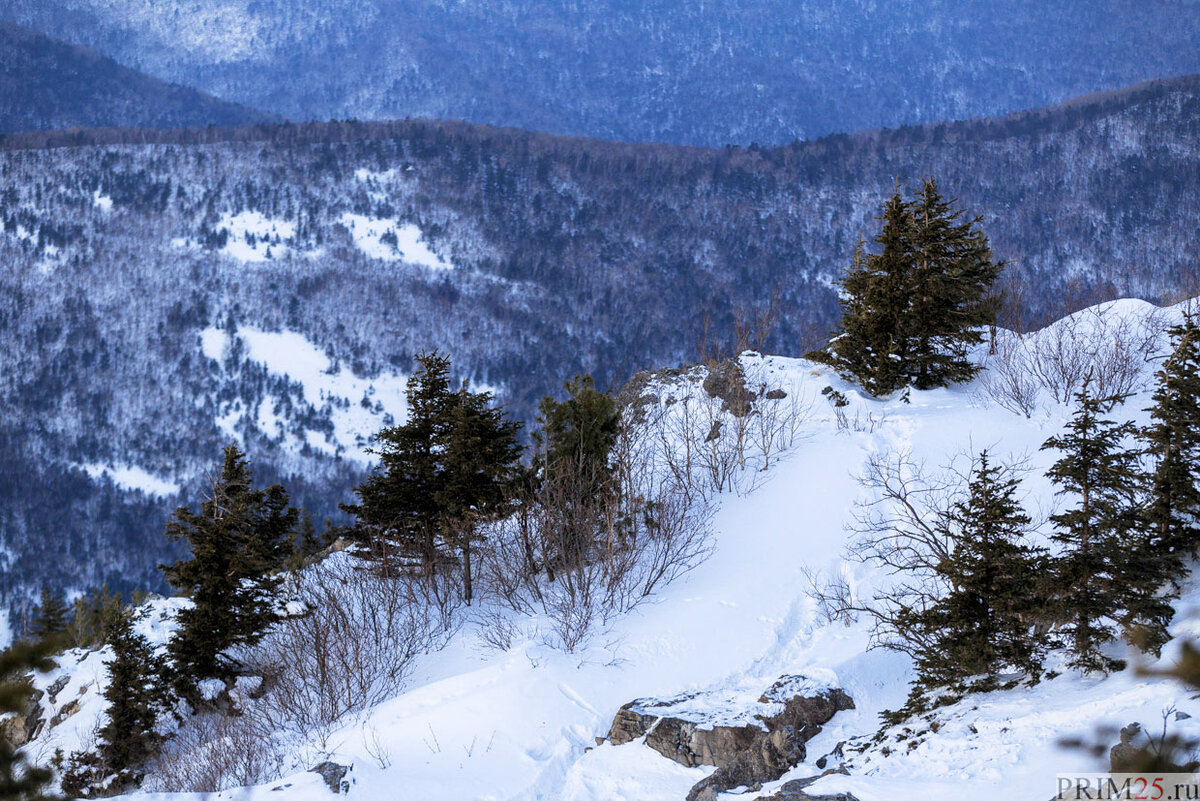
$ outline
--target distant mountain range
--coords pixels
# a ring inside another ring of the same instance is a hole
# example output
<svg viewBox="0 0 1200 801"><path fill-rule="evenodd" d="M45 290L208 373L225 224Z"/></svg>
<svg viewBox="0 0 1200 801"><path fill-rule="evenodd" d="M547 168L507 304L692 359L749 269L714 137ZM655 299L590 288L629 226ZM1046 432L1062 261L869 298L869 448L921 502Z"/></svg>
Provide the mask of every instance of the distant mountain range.
<svg viewBox="0 0 1200 801"><path fill-rule="evenodd" d="M58 41L20 26L0 21L0 133L35 130L122 125L155 128L209 125L235 125L280 119L276 116L217 99L199 91L158 80L131 70L87 48Z"/></svg>
<svg viewBox="0 0 1200 801"><path fill-rule="evenodd" d="M451 122L333 123L154 132L121 129L0 136L0 461L0 593L19 606L43 580L76 587L108 581L114 588L154 584L154 565L168 554L161 527L174 504L195 498L221 446L236 437L248 447L261 479L282 478L319 520L345 501L367 465L362 450L372 432L403 414L402 387L415 353L436 347L452 358L456 375L495 389L516 416L529 420L537 400L576 373L592 372L601 386L617 387L638 368L679 365L731 340L737 316L754 319L774 303L776 325L762 347L781 354L799 353L836 320L834 283L897 180L909 185L935 174L946 194L980 215L998 258L1011 260L1029 319L1080 300L1117 295L1164 299L1198 291L1200 204L1200 75L1077 99L1061 106L994 119L841 135L777 148L708 148L621 144Z"/></svg>
<svg viewBox="0 0 1200 801"><path fill-rule="evenodd" d="M777 144L844 131L1000 114L1151 79L1200 71L1200 15L1193 0L1078 2L1074 0L678 0L549 0L537 3L500 3L489 0L304 0L1 0L0 17L97 50L148 74L294 119L451 118L558 133L620 140L712 145ZM125 105L105 110L113 124L144 124L135 107ZM232 122L214 114L201 122Z"/></svg>

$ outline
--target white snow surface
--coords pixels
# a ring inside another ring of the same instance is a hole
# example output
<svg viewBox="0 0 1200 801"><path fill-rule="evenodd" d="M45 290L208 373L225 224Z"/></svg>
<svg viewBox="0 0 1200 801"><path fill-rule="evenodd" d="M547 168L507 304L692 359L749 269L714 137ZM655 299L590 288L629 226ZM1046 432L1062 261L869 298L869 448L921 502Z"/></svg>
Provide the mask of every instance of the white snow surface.
<svg viewBox="0 0 1200 801"><path fill-rule="evenodd" d="M870 454L902 450L933 467L964 459L987 447L994 458L1027 458L1033 470L1024 485L1034 515L1048 513L1057 501L1042 474L1055 455L1038 449L1070 417L1070 407L1046 402L1027 418L990 403L976 385L911 392L909 401L870 398L822 367L799 360L746 355L743 361L797 397L817 397L804 439L781 457L749 494L724 496L714 522L716 550L708 560L647 604L598 633L573 655L548 646L543 620L514 617L519 634L506 652L487 649L470 623L442 650L423 658L404 692L334 732L323 745L327 759L352 766L350 796L358 799L620 801L677 801L712 768L686 769L639 743L595 745L622 703L697 693L689 702L707 711L737 708L785 675L801 675L844 688L857 707L838 714L808 745L807 761L758 792L723 798L760 798L788 779L818 775L814 762L844 740L876 732L879 711L902 705L912 671L907 656L869 649L866 625L824 621L807 591L806 571L838 571L861 589L887 579L880 570L844 559L854 501L865 493L856 479ZM943 710L944 726L916 747L854 763L851 775L824 777L809 792L851 792L860 800L995 801L1050 798L1056 773L1104 769L1089 753L1060 745L1063 736L1091 737L1098 725L1159 724L1161 710L1173 704L1194 718L1171 725L1188 735L1200 731L1200 701L1173 681L1141 678L1131 669L1104 679L1067 673L1030 688L976 695ZM362 380L322 372L328 365L290 335L239 331L255 354L320 390L331 382ZM282 779L210 798L324 800L328 791L298 754ZM1200 592L1192 591L1177 603L1176 636L1200 636ZM82 683L97 680L98 656L84 655L61 698L75 697ZM828 385L846 394L848 428L839 431L833 411L818 395ZM1112 414L1143 422L1150 395L1144 389ZM1141 319L1152 310L1144 303L1123 300L1108 307L1110 313ZM1177 639L1167 646L1160 664L1169 664L1180 646ZM1179 319L1177 308L1159 314L1159 325ZM206 351L219 337L206 333Z"/></svg>

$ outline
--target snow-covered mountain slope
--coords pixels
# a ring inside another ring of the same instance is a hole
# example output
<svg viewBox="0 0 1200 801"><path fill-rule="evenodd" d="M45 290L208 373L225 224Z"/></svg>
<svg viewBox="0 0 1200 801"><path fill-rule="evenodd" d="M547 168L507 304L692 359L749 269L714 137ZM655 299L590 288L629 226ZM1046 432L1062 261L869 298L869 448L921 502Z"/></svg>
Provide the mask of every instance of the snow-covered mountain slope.
<svg viewBox="0 0 1200 801"><path fill-rule="evenodd" d="M888 579L879 569L844 558L854 506L867 492L858 480L871 456L906 453L929 468L958 465L985 448L996 458L1026 462L1025 503L1034 518L1049 514L1057 501L1042 474L1056 456L1039 448L1069 418L1071 409L1044 392L1025 413L999 405L987 373L971 384L883 400L864 397L854 386L805 361L744 354L745 373L785 392L807 410L798 440L769 468L718 499L712 554L705 562L632 613L616 619L570 655L549 645L546 620L508 616L514 635L506 650L484 647L485 603L443 649L421 657L403 692L328 732L319 742L298 743L281 759L280 778L216 798L323 800L330 791L308 768L327 759L348 766L349 797L370 800L555 799L559 801L677 801L713 768L683 768L639 742L597 745L621 705L636 698L705 691L714 712L752 698L783 675L806 675L845 689L856 708L838 713L808 745L806 761L760 791L726 798L765 798L785 781L820 774L815 762L844 741L868 737L879 729L879 712L903 704L912 670L906 657L869 647L868 625L826 620L809 591L812 576L839 574L861 593ZM916 747L846 749L848 775L829 775L809 789L815 793L849 792L862 801L906 798L991 801L1050 798L1056 773L1102 767L1089 753L1059 744L1065 736L1093 737L1099 727L1157 723L1168 706L1194 717L1170 724L1186 734L1199 734L1200 703L1174 681L1140 678L1131 669L1104 679L1064 673L1035 687L976 695L939 711L940 729L920 736ZM1181 317L1184 308L1158 309L1140 301L1121 301L1090 309L1022 341L1031 351L1088 327L1091 356L1068 352L1072 365L1098 364L1134 331L1145 333L1128 368L1136 391L1112 416L1145 422L1150 374L1167 341L1162 332ZM1200 635L1200 590L1179 600L1173 631L1180 638ZM838 412L820 394L828 386L844 394L849 404ZM85 656L78 670L93 676L95 656ZM1178 639L1164 649L1164 663L1178 652Z"/></svg>
<svg viewBox="0 0 1200 801"><path fill-rule="evenodd" d="M13 557L0 562L0 603L20 621L44 582L69 593L108 583L113 590L164 589L155 564L173 558L162 536L163 522L178 503L194 503L204 475L236 429L260 481L280 481L317 521L334 517L361 477L358 435L378 430L390 409L382 385L396 388L420 351L436 349L452 359L454 377L498 388L512 415L529 423L540 400L573 375L590 372L599 387L619 387L635 370L694 361L701 341L732 338L738 317L764 315L775 297L769 352L803 352L837 317L834 282L898 179L911 187L930 175L971 214L982 213L991 245L1024 289L1029 326L1101 292L1173 301L1192 289L1197 255L1194 220L1200 215L1200 173L1194 169L1200 133L1200 78L1183 78L998 119L836 137L781 148L712 150L577 140L449 122L344 123L174 132L84 132L0 140L0 475L0 539ZM325 401L257 349L233 348L223 360L206 357L201 340L210 329L234 330L300 335L329 360ZM355 382L377 388L364 408ZM158 480L133 482L125 468ZM156 494L178 485L180 498Z"/></svg>

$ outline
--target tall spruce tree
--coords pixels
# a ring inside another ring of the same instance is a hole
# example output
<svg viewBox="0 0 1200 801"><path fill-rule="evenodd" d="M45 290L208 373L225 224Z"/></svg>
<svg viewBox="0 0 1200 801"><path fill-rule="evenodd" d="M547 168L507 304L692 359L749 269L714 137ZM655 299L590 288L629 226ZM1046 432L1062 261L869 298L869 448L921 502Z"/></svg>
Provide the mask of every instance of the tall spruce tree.
<svg viewBox="0 0 1200 801"><path fill-rule="evenodd" d="M286 491L279 484L256 490L244 455L234 444L225 449L222 471L213 483L211 497L202 504L199 514L180 506L167 526L167 537L189 544L192 557L162 568L172 585L190 596L193 606L180 612L178 628L168 648L177 678L177 688L187 697L197 679L227 676L233 664L226 651L235 646L256 643L277 618L274 597L281 579L278 574L288 557L300 511L290 506Z"/></svg>
<svg viewBox="0 0 1200 801"><path fill-rule="evenodd" d="M479 537L480 524L503 517L515 492L523 449L517 440L520 424L507 419L502 410L493 406L490 393L471 393L464 384L450 413L450 431L443 455L444 473L436 499L441 508L441 527L446 537L458 550L462 572L464 599L469 605L473 598L472 550Z"/></svg>
<svg viewBox="0 0 1200 801"><path fill-rule="evenodd" d="M959 684L972 677L973 685L962 689L994 689L1001 671L1020 670L1035 682L1039 676L1046 639L1035 631L1032 620L1039 607L1039 575L1044 567L1045 552L1027 542L1030 522L1017 497L1019 482L1008 470L993 466L984 450L969 482L967 498L955 504L946 517L943 531L954 546L951 556L937 565L937 571L950 590L933 605L914 616L912 621L928 644L915 661L920 685L931 687Z"/></svg>
<svg viewBox="0 0 1200 801"><path fill-rule="evenodd" d="M1137 454L1124 444L1137 433L1132 423L1116 423L1103 417L1121 398L1093 396L1089 377L1076 394L1076 410L1064 433L1046 440L1042 449L1057 449L1062 455L1046 474L1059 488L1057 494L1074 500L1073 507L1050 517L1056 527L1051 537L1063 547L1053 563L1056 592L1056 610L1063 623L1072 657L1071 666L1086 672L1107 672L1122 668L1124 663L1102 654L1102 647L1116 636L1115 620L1138 629L1140 645L1154 651L1165 641L1165 627L1172 613L1168 598L1162 594L1157 557L1147 549L1139 527L1142 481Z"/></svg>
<svg viewBox="0 0 1200 801"><path fill-rule="evenodd" d="M1176 581L1183 571L1182 557L1186 554L1195 555L1200 548L1200 327L1189 313L1181 324L1168 329L1174 348L1156 375L1156 386L1150 411L1151 423L1140 433L1154 464L1145 515L1151 545L1168 562L1166 569L1175 571Z"/></svg>
<svg viewBox="0 0 1200 801"><path fill-rule="evenodd" d="M53 669L54 663L49 657L49 649L45 644L18 642L0 653L0 714L22 714L27 710L34 688L25 675L30 671L47 671ZM45 792L52 777L50 771L30 763L4 733L0 731L0 799L15 801L49 801L52 797Z"/></svg>
<svg viewBox="0 0 1200 801"><path fill-rule="evenodd" d="M927 180L915 200L906 203L897 190L884 205L880 232L875 238L879 253L870 253L859 242L851 268L840 282L842 315L840 332L831 339L824 359L875 395L883 395L909 385L922 389L970 379L979 369L967 359L970 347L982 341L981 328L993 323L995 307L991 290L1003 266L994 261L986 237L978 228L981 218L960 221L963 213L940 195L933 179Z"/></svg>
<svg viewBox="0 0 1200 801"><path fill-rule="evenodd" d="M522 451L517 439L519 425L507 419L503 411L493 406L491 393L473 393L463 384L457 392L450 391L448 359L434 353L418 355L419 367L407 384L409 415L405 423L379 432L375 452L381 459L374 473L356 489L360 503L343 507L357 516L356 535L363 547L359 554L379 558L388 569L416 565L427 578L436 574L440 562L454 553L462 570L464 600L473 600L472 555L482 524L503 514Z"/></svg>
<svg viewBox="0 0 1200 801"><path fill-rule="evenodd" d="M363 549L359 554L373 556L389 567L414 561L425 576L433 576L443 553L441 533L441 508L437 498L442 478L442 456L449 440L452 425L451 412L458 398L450 388L450 360L434 352L417 355L418 368L406 383L408 417L403 424L385 428L376 435L376 443L371 452L379 457L379 463L372 475L355 490L360 503L342 507L357 517L356 535Z"/></svg>

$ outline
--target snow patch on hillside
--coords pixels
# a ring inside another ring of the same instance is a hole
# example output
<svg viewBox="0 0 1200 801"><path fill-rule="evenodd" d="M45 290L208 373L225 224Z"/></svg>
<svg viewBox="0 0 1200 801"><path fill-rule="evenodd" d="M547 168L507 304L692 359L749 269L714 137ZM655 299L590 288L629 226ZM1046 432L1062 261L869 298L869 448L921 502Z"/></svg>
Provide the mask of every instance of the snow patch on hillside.
<svg viewBox="0 0 1200 801"><path fill-rule="evenodd" d="M413 224L402 223L394 219L382 219L347 213L339 219L351 234L356 246L368 257L388 261L397 261L418 265L437 270L448 270L454 268L432 250L424 239L421 229Z"/></svg>
<svg viewBox="0 0 1200 801"><path fill-rule="evenodd" d="M326 353L301 334L291 331L271 332L244 326L235 333L245 349L246 358L264 365L270 373L302 384L305 402L330 419L335 430L331 439L316 431L294 431L289 420L277 407L278 399L272 396L263 398L249 416L259 430L273 439L281 438L286 447L297 450L305 445L331 455L340 454L365 464L371 459L365 450L372 436L387 425L403 422L407 415L405 392L407 375L386 373L372 379L360 377L346 369L335 367ZM201 332L201 348L206 357L221 362L233 341L226 331L210 327ZM221 409L215 422L226 434L237 437L237 429L249 413L239 400Z"/></svg>
<svg viewBox="0 0 1200 801"><path fill-rule="evenodd" d="M270 218L257 211L244 211L236 214L224 213L214 230L228 232L228 239L221 252L230 257L246 263L260 262L286 255L295 236L296 224L286 220Z"/></svg>
<svg viewBox="0 0 1200 801"><path fill-rule="evenodd" d="M124 490L141 492L154 497L169 497L178 494L182 488L178 482L157 476L138 466L122 464L89 463L78 465L94 480L109 479L115 485Z"/></svg>

